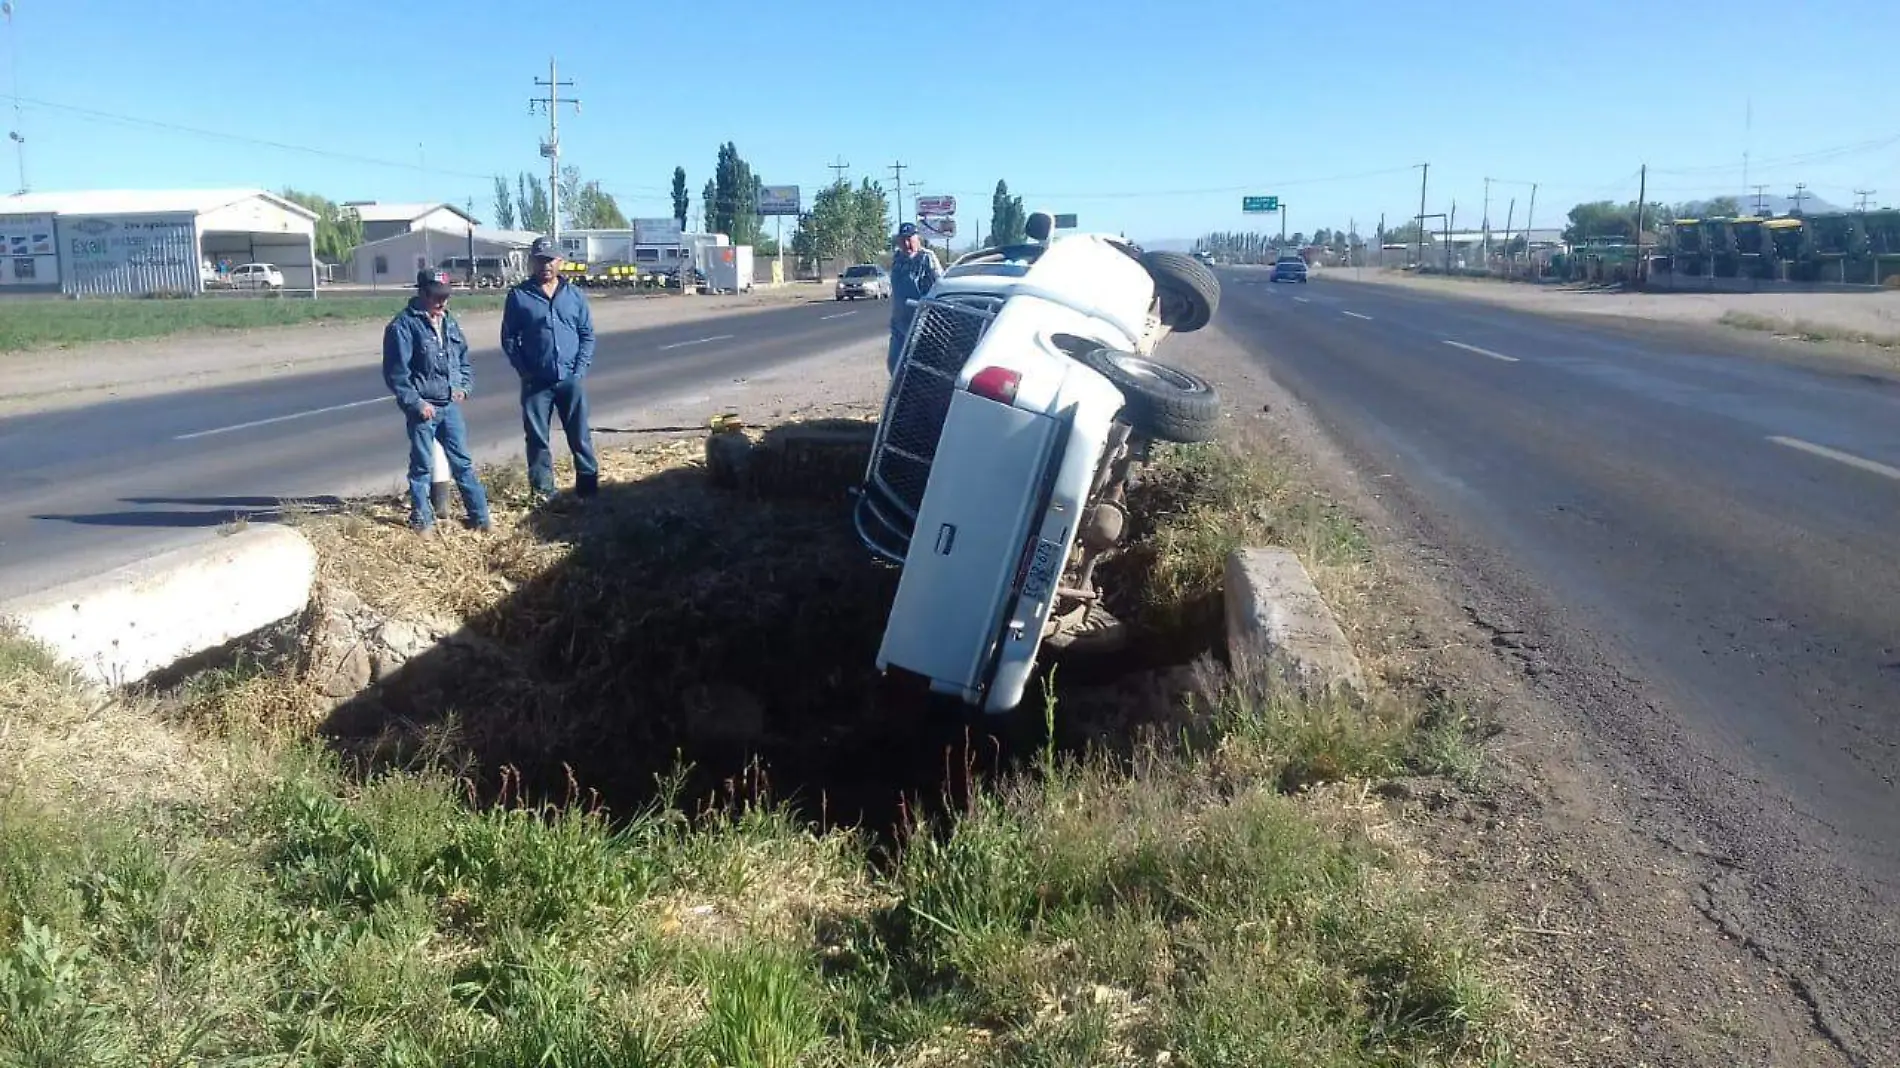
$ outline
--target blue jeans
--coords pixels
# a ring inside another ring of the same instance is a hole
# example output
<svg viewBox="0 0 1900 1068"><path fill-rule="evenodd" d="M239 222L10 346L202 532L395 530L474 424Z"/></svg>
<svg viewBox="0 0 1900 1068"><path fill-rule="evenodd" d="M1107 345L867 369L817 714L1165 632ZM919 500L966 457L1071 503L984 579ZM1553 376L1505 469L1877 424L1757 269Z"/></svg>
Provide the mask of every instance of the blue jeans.
<svg viewBox="0 0 1900 1068"><path fill-rule="evenodd" d="M564 379L547 385L523 383L521 395L529 481L535 491L551 495L555 491L550 434L552 416L558 412L567 443L574 457L577 496L592 496L598 488L598 462L593 448L585 390L581 379Z"/></svg>
<svg viewBox="0 0 1900 1068"><path fill-rule="evenodd" d="M900 324L892 323L887 362L887 374L894 376L896 367L909 331L909 323Z"/></svg>
<svg viewBox="0 0 1900 1068"><path fill-rule="evenodd" d="M428 529L435 522L430 493L434 467L433 444L440 443L454 480L460 491L471 522L477 525L488 523L490 517L486 495L467 450L465 421L459 404L436 405L434 417L426 422L413 412L406 415L409 444L408 482L411 500L411 526Z"/></svg>

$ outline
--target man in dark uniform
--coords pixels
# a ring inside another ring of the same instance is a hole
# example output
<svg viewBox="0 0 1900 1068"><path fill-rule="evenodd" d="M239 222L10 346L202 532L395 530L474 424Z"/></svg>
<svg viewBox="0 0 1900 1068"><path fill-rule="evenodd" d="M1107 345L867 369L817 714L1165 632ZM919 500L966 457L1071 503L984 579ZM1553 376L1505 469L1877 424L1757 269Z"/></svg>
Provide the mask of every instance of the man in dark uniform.
<svg viewBox="0 0 1900 1068"><path fill-rule="evenodd" d="M897 245L891 270L891 296L892 308L891 333L886 372L893 374L916 310L909 302L926 295L941 275L941 269L934 253L923 243L915 223L905 222L898 228Z"/></svg>

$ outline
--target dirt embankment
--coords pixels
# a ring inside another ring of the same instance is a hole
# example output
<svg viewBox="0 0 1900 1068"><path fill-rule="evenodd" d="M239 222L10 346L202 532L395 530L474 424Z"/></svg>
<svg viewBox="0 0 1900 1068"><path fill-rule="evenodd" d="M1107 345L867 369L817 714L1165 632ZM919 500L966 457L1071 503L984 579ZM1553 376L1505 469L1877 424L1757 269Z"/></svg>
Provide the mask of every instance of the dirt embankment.
<svg viewBox="0 0 1900 1068"><path fill-rule="evenodd" d="M63 409L113 399L162 394L354 366L372 366L378 358L384 321L274 327L236 332L197 333L152 340L102 343L0 355L0 414ZM740 295L706 296L592 295L596 329L603 334L759 311L827 298L827 291L811 285L788 285ZM501 313L486 309L457 314L475 346L493 346ZM400 306L401 294L390 297L392 314Z"/></svg>

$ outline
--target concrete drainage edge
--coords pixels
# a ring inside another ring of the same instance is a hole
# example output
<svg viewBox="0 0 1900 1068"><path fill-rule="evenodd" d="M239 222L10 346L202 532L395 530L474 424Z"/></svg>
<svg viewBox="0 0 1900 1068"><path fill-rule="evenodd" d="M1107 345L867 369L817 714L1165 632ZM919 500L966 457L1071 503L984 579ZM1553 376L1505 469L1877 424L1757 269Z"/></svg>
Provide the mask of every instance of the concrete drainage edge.
<svg viewBox="0 0 1900 1068"><path fill-rule="evenodd" d="M308 604L318 569L315 548L297 531L277 525L252 526L205 543L168 551L103 573L0 603L0 621L41 644L94 685L111 688L135 684L174 665L282 623L304 612Z"/></svg>
<svg viewBox="0 0 1900 1068"><path fill-rule="evenodd" d="M1238 673L1264 668L1305 695L1318 696L1346 689L1364 695L1366 687L1360 662L1297 554L1286 548L1262 547L1237 549L1226 559L1223 590L1229 660Z"/></svg>

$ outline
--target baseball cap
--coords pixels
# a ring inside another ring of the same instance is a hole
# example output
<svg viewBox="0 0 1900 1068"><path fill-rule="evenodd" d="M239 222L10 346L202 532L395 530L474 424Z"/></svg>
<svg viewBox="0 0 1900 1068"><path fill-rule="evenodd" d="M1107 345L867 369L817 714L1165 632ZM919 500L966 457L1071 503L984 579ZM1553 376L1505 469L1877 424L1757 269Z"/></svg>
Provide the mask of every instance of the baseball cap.
<svg viewBox="0 0 1900 1068"><path fill-rule="evenodd" d="M918 233L918 228L915 223L906 221L898 227L897 235L900 239Z"/></svg>
<svg viewBox="0 0 1900 1068"><path fill-rule="evenodd" d="M428 292L449 292L452 288L452 284L447 273L436 269L424 269L417 272L416 287L419 291Z"/></svg>
<svg viewBox="0 0 1900 1068"><path fill-rule="evenodd" d="M556 259L561 257L561 253L552 240L544 235L533 240L530 252L531 259Z"/></svg>

